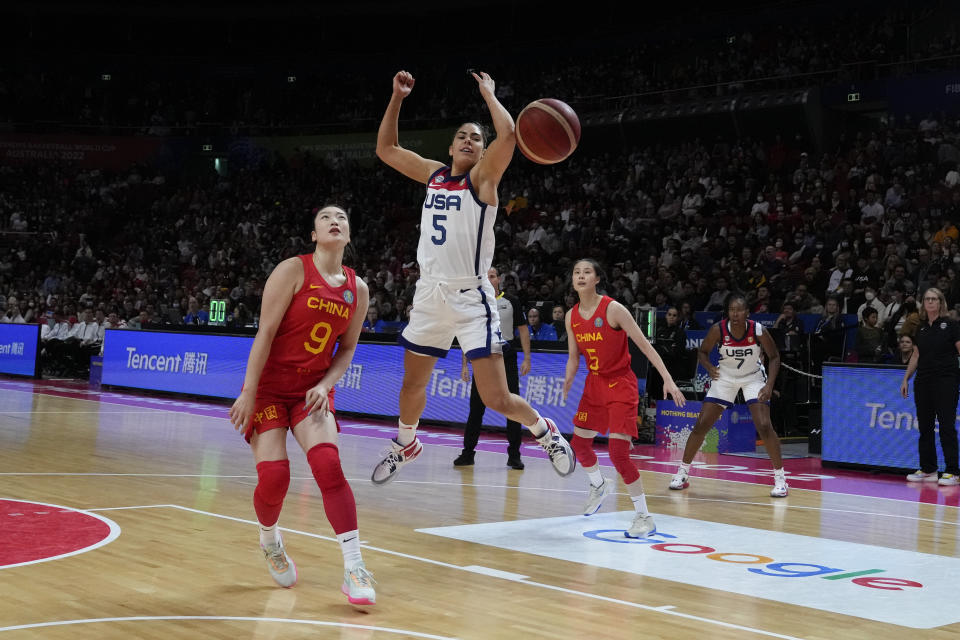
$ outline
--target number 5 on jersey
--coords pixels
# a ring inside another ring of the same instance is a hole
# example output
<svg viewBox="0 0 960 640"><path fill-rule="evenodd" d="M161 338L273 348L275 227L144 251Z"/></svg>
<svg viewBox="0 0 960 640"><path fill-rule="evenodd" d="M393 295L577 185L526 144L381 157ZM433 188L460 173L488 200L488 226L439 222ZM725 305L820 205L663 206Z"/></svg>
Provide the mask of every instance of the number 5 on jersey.
<svg viewBox="0 0 960 640"><path fill-rule="evenodd" d="M433 228L439 233L439 237L436 235L431 236L432 242L436 245L442 245L445 243L447 236L446 228L441 223L447 220L447 214L433 214Z"/></svg>
<svg viewBox="0 0 960 640"><path fill-rule="evenodd" d="M592 371L599 371L599 358L596 353L597 349L591 348L587 348L585 352L588 362L588 368Z"/></svg>

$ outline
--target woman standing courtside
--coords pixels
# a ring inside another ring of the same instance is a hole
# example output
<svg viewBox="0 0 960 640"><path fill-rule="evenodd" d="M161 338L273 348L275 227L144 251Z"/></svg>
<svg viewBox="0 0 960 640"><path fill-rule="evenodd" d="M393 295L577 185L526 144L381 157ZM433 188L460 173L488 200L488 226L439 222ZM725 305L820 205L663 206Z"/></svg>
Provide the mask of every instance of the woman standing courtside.
<svg viewBox="0 0 960 640"><path fill-rule="evenodd" d="M265 284L258 331L249 355L243 389L229 412L232 424L243 433L255 456L258 482L253 498L260 529L260 542L272 577L283 587L292 587L297 581L296 567L287 555L277 524L291 476L286 444L289 429L304 452L323 499L323 508L340 544L344 562L344 579L341 589L352 604L375 604L372 577L362 561L354 495L342 472L337 443L338 427L334 415L334 386L352 360L369 302L368 287L350 268L342 265L343 252L350 239L350 224L344 208L328 205L319 210L313 218L312 240L317 244L314 253L288 258L276 266Z"/></svg>
<svg viewBox="0 0 960 640"><path fill-rule="evenodd" d="M960 473L958 465L958 437L954 419L957 414L960 373L958 358L960 351L960 325L948 317L948 309L944 294L938 288L928 288L922 296L921 321L914 338L915 346L900 388L903 398L909 395L908 379L916 372L914 394L919 432L919 454L920 468L906 477L912 482L937 482L943 486L957 486ZM939 421L940 442L946 471L938 478L935 425Z"/></svg>

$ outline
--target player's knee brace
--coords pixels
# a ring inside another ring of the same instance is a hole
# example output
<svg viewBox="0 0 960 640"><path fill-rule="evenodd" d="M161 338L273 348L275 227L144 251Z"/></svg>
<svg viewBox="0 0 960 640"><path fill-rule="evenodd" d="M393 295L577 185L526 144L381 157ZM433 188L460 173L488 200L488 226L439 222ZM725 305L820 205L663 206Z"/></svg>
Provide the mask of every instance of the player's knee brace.
<svg viewBox="0 0 960 640"><path fill-rule="evenodd" d="M287 492L290 481L289 459L264 461L257 464L258 485L255 491L266 505L272 506L282 502Z"/></svg>
<svg viewBox="0 0 960 640"><path fill-rule="evenodd" d="M337 490L347 484L341 465L337 446L331 443L321 443L311 448L307 453L307 459L313 475L321 492L328 490Z"/></svg>
<svg viewBox="0 0 960 640"><path fill-rule="evenodd" d="M611 437L608 442L609 455L615 467L625 484L631 484L637 480L640 476L639 472L630 457L630 451L632 447L632 442L623 439Z"/></svg>
<svg viewBox="0 0 960 640"><path fill-rule="evenodd" d="M580 436L575 433L570 442L572 448L581 466L585 468L591 468L597 464L597 458L593 449L593 439Z"/></svg>
<svg viewBox="0 0 960 640"><path fill-rule="evenodd" d="M258 483L254 493L254 506L260 523L266 526L271 526L277 522L290 481L289 459L264 461L257 464Z"/></svg>
<svg viewBox="0 0 960 640"><path fill-rule="evenodd" d="M323 506L328 519L335 532L339 534L357 529L357 521L355 499L352 490L343 473L337 446L331 443L321 443L311 448L307 453L307 459L323 498Z"/></svg>

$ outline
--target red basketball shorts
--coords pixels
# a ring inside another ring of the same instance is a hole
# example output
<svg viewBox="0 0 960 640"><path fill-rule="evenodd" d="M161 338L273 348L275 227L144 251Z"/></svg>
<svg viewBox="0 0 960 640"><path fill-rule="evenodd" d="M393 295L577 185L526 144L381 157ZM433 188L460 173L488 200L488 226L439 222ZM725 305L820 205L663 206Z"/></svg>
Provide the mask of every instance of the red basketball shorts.
<svg viewBox="0 0 960 640"><path fill-rule="evenodd" d="M618 433L636 437L638 433L636 420L638 413L639 401L637 379L631 370L621 376L609 377L600 375L588 374L581 399L573 421L575 426L605 434L610 433Z"/></svg>
<svg viewBox="0 0 960 640"><path fill-rule="evenodd" d="M326 372L311 371L307 374L300 374L295 370L281 373L265 370L257 390L251 428L247 432L245 439L249 442L254 432L259 433L278 428L294 428L308 416L309 407L305 405L307 391L321 381ZM333 414L335 409L334 404L335 389L331 389L328 395L329 401L329 411Z"/></svg>

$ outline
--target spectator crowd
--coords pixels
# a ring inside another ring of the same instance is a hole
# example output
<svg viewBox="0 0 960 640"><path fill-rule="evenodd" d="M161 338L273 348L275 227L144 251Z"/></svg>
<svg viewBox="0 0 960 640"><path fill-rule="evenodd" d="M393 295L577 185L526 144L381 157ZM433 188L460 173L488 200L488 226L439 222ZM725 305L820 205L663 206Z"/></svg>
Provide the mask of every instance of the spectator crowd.
<svg viewBox="0 0 960 640"><path fill-rule="evenodd" d="M901 337L916 330L918 293L930 285L943 290L955 317L960 296L958 121L929 115L915 124L904 122L849 136L828 153L812 154L797 140L697 140L594 154L580 153L549 169L517 161L506 174L495 228L503 289L523 301L535 340L562 340L562 315L574 302L568 271L577 257L592 256L607 267L606 291L631 309L676 310L682 322L692 322L697 311L719 311L730 291L746 292L752 313L820 314L817 333L842 332L845 313L863 319L856 346L843 353L827 348L820 356L894 359ZM76 360L102 339L103 328L208 324L211 299L227 300L227 325L255 327L264 279L281 259L310 250L308 230L314 208L328 201L340 202L351 212L352 246L347 259L370 285L372 302L365 331L398 331L408 316L415 283L420 191L381 166L348 161L322 162L306 153L293 161L275 157L259 168L230 175L164 176L138 166L120 174L47 165L0 167L0 239L0 316L4 322L42 322L51 353L70 353ZM53 341L74 343L69 350Z"/></svg>
<svg viewBox="0 0 960 640"><path fill-rule="evenodd" d="M849 130L821 153L800 137L693 136L599 151L583 149L551 168L516 160L503 179L495 231L502 289L522 300L533 339L564 341L563 315L576 301L569 282L572 264L578 257L594 257L607 267L606 292L633 310L651 310L681 328L695 328L697 311L720 311L729 292L745 292L752 313L774 313L785 342L809 336L814 362L833 357L897 362L918 325L917 295L931 285L943 291L955 318L960 300L960 169L960 125L955 114L928 114L912 119L882 119L861 130ZM407 322L415 285L420 189L374 160L297 154L267 156L258 165L222 173L166 172L144 165L113 173L51 162L0 166L0 322L43 323L44 354L77 369L102 343L104 329L209 325L212 300L225 301L227 326L256 327L264 280L280 260L309 250L311 212L328 201L342 204L351 215L352 243L346 259L370 285L371 303L364 332L395 333ZM839 10L829 20L817 15L783 24L748 22L733 33L690 23L648 38L616 41L584 58L572 44L565 55L502 59L512 70L499 76L498 93L508 103L522 104L562 86L576 87L571 102L589 109L656 100L692 99L796 82L803 86L845 78L851 63L869 59L886 73L901 73L919 59L951 60L960 43L949 24L933 25L948 5L885 3L871 11ZM373 74L366 59L350 74L318 69L277 87L199 77L153 78L149 72L114 83L101 77L93 83L26 65L0 67L0 123L47 119L95 127L128 126L150 135L207 121L269 126L317 122L317 113L361 129L378 120L393 68ZM476 94L443 87L458 62L434 61L406 116L444 121L473 110ZM842 340L850 314L857 317L856 341ZM821 319L806 332L796 316L815 313Z"/></svg>

